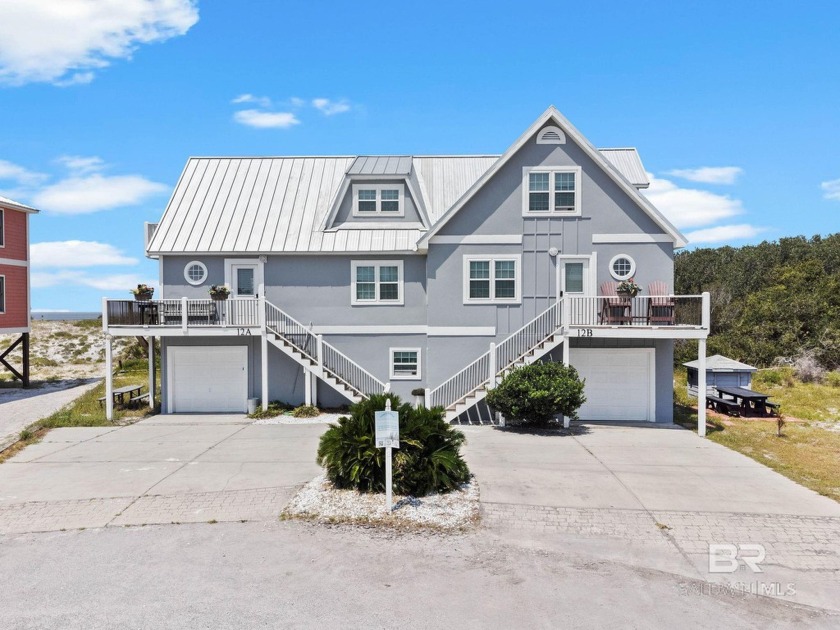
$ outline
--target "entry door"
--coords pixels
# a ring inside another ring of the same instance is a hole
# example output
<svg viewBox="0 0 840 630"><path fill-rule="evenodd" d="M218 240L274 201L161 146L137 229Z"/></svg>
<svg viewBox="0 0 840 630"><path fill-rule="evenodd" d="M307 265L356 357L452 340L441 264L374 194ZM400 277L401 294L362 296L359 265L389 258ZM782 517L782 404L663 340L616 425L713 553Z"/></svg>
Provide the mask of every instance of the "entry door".
<svg viewBox="0 0 840 630"><path fill-rule="evenodd" d="M231 266L232 297L237 298L258 298L258 281L257 277L258 265L254 264L235 264Z"/></svg>
<svg viewBox="0 0 840 630"><path fill-rule="evenodd" d="M574 259L569 259L559 258L560 269L559 272L559 291L566 296L582 296L590 294L589 267L589 258L584 259L580 258Z"/></svg>

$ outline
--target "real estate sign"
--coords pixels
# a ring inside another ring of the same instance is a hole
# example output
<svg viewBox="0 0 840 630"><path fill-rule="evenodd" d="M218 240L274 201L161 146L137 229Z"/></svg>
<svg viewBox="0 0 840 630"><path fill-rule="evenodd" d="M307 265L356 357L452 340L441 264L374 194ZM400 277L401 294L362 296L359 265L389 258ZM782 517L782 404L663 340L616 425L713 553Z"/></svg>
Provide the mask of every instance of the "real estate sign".
<svg viewBox="0 0 840 630"><path fill-rule="evenodd" d="M375 434L376 446L380 448L388 447L399 448L399 415L397 411L385 410L385 411L375 411Z"/></svg>

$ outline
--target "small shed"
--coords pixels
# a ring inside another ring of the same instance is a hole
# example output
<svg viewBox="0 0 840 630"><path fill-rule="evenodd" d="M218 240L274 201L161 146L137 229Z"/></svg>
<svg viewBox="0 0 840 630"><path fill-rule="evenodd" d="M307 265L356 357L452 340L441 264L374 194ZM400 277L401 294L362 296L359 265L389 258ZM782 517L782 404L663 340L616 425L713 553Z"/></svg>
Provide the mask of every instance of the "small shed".
<svg viewBox="0 0 840 630"><path fill-rule="evenodd" d="M714 355L706 358L706 374L707 394L716 395L716 386L750 388L752 375L757 368L720 355ZM699 360L696 360L682 364L687 368L687 388L689 395L697 397L698 374Z"/></svg>

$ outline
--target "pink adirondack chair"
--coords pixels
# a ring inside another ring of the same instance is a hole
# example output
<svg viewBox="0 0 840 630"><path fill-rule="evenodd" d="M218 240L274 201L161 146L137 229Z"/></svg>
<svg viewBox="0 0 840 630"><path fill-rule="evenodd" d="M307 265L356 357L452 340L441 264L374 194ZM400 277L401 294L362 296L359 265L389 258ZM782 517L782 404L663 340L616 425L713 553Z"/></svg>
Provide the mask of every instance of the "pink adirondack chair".
<svg viewBox="0 0 840 630"><path fill-rule="evenodd" d="M600 285L601 305L600 320L601 324L605 324L620 325L632 323L631 310L631 300L617 295L617 282L607 281Z"/></svg>
<svg viewBox="0 0 840 630"><path fill-rule="evenodd" d="M668 286L664 281L654 281L648 285L648 292L649 296L648 307L648 325L675 325L675 299L670 293Z"/></svg>

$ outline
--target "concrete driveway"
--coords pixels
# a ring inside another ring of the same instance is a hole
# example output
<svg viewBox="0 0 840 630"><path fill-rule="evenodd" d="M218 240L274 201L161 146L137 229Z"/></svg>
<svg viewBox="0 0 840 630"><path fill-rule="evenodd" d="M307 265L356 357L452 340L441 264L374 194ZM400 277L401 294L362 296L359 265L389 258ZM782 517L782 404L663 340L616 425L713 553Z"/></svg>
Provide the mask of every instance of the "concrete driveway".
<svg viewBox="0 0 840 630"><path fill-rule="evenodd" d="M759 593L840 611L840 504L803 487L751 459L679 427L584 425L573 427L571 433L543 435L483 427L463 427L468 439L465 456L480 485L484 524L504 537L537 535L542 545L572 548L639 565L724 584L744 583ZM763 574L750 571L743 562L735 573L710 573L709 544L735 545L740 559L760 553L737 545L761 544L766 557L760 564Z"/></svg>
<svg viewBox="0 0 840 630"><path fill-rule="evenodd" d="M314 462L318 439L326 425L254 425L246 416L235 415L161 415L121 428L64 428L50 431L42 442L28 447L0 467L0 533L43 531L75 527L182 522L269 520L276 517L300 485L312 479L320 470Z"/></svg>

